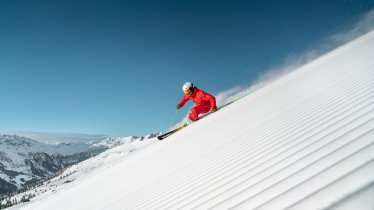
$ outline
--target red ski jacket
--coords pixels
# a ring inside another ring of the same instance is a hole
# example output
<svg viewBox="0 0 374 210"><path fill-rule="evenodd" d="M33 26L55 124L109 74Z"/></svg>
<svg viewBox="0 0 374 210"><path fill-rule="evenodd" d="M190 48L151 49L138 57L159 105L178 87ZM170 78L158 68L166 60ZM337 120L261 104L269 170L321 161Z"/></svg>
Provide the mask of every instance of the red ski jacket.
<svg viewBox="0 0 374 210"><path fill-rule="evenodd" d="M185 95L181 100L179 104L181 108L182 107L183 107L185 103L189 100L191 100L198 105L204 106L205 107L209 107L211 108L216 106L216 102L215 97L208 93L202 90L200 90L196 87L194 87L194 90L192 94L190 95Z"/></svg>

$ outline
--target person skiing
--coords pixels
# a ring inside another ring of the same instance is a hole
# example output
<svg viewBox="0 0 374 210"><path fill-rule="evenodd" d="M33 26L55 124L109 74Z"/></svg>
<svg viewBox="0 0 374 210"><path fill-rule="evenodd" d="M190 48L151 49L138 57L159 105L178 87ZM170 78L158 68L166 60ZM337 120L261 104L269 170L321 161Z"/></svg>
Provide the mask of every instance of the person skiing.
<svg viewBox="0 0 374 210"><path fill-rule="evenodd" d="M197 121L199 118L199 114L202 114L210 112L209 111L213 112L217 111L216 100L214 96L204 91L199 89L190 82L186 82L183 86L182 89L185 95L181 100L176 106L177 110L183 107L185 103L189 100L193 100L192 101L197 104L191 109L191 113L188 115L188 119L192 121Z"/></svg>

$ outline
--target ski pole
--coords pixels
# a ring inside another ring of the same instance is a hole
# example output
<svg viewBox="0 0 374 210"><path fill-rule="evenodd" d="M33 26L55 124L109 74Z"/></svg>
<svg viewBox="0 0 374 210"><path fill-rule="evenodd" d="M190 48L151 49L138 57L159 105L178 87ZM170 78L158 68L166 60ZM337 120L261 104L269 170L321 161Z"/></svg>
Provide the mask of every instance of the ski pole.
<svg viewBox="0 0 374 210"><path fill-rule="evenodd" d="M170 128L175 124L175 120L178 112L178 109L176 109L176 110L170 122L169 128L170 126Z"/></svg>

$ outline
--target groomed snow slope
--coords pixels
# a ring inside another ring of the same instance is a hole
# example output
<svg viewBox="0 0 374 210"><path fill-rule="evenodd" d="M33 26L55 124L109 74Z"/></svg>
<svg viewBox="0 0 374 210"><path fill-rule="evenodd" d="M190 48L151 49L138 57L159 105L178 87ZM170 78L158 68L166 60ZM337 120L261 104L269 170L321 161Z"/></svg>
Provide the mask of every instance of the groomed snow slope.
<svg viewBox="0 0 374 210"><path fill-rule="evenodd" d="M97 174L68 190L59 192L43 200L27 205L25 209L49 210L66 209L106 209L231 209L317 209L321 208L344 209L374 209L374 203L374 35L373 31L356 40L327 54L263 88L239 100L214 114L202 119L163 141L157 142L141 151L135 153L121 163Z"/></svg>

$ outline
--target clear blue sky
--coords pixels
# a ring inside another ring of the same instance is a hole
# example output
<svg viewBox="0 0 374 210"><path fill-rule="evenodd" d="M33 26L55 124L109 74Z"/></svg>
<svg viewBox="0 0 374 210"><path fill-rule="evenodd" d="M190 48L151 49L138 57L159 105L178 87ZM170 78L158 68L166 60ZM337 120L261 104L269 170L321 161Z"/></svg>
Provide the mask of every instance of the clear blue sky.
<svg viewBox="0 0 374 210"><path fill-rule="evenodd" d="M319 44L324 38L346 28L362 14L373 8L374 0L261 1L229 0L225 1L213 0L125 0L119 1L107 0L103 1L91 0L1 0L0 8L0 129L27 130L53 132L73 132L122 136L133 135L143 135L156 131L163 131L167 129L175 113L175 106L183 95L181 88L184 82L191 81L204 90L215 94L238 85L249 85L264 71L280 63L289 55L296 55ZM184 117L188 107L178 114L178 118Z"/></svg>

